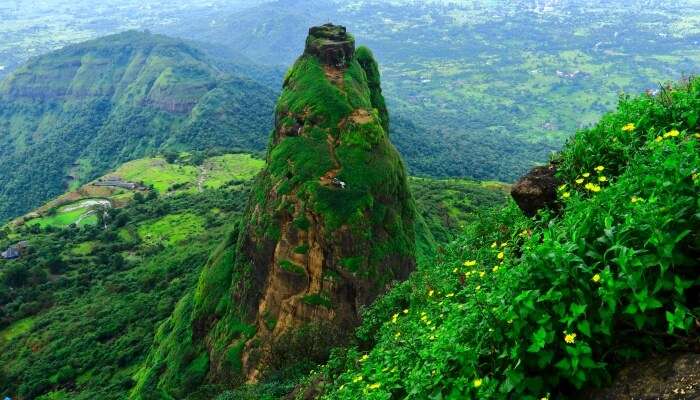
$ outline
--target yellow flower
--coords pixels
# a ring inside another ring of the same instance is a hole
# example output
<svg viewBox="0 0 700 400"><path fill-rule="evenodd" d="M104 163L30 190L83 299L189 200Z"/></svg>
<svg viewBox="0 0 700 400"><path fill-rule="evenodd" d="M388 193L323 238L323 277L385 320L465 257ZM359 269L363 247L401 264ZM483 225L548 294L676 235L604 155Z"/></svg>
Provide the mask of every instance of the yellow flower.
<svg viewBox="0 0 700 400"><path fill-rule="evenodd" d="M564 339L566 343L571 344L575 343L576 335L577 337L576 333L567 333L565 330L564 335Z"/></svg>
<svg viewBox="0 0 700 400"><path fill-rule="evenodd" d="M353 379L354 384L355 383L357 383L363 380L363 377L361 375L359 375L357 376Z"/></svg>
<svg viewBox="0 0 700 400"><path fill-rule="evenodd" d="M479 388L482 384L483 383L482 379L481 379L478 378L473 381L473 385L475 388Z"/></svg>
<svg viewBox="0 0 700 400"><path fill-rule="evenodd" d="M578 184L582 184L585 180L583 178L579 178L578 180L577 178L575 182Z"/></svg>
<svg viewBox="0 0 700 400"><path fill-rule="evenodd" d="M505 242L501 244L501 248L507 247L508 243L507 245L507 242Z"/></svg>
<svg viewBox="0 0 700 400"><path fill-rule="evenodd" d="M483 277L487 274L486 273L482 271L483 272L479 272L481 273L479 274L481 278L485 278Z"/></svg>
<svg viewBox="0 0 700 400"><path fill-rule="evenodd" d="M366 354L362 356L359 360L360 362L364 362L368 360L369 356Z"/></svg>
<svg viewBox="0 0 700 400"><path fill-rule="evenodd" d="M636 196L632 196L630 201L632 202L630 203L635 203L645 201L641 198Z"/></svg>
<svg viewBox="0 0 700 400"><path fill-rule="evenodd" d="M458 272L458 268L454 268L453 271L453 273L457 273Z"/></svg>
<svg viewBox="0 0 700 400"><path fill-rule="evenodd" d="M622 130L626 132L634 131L636 127L635 128L635 124L631 123L629 123L624 126L623 126Z"/></svg>
<svg viewBox="0 0 700 400"><path fill-rule="evenodd" d="M398 313L397 313L393 315L392 318L392 322L395 323L396 323L399 315Z"/></svg>
<svg viewBox="0 0 700 400"><path fill-rule="evenodd" d="M694 136L695 138L700 139L700 133L695 133Z"/></svg>
<svg viewBox="0 0 700 400"><path fill-rule="evenodd" d="M454 296L454 293L450 293L445 296L448 298L450 298Z"/></svg>
<svg viewBox="0 0 700 400"><path fill-rule="evenodd" d="M663 139L663 137L661 136L657 136L655 139L656 142L661 142Z"/></svg>
<svg viewBox="0 0 700 400"><path fill-rule="evenodd" d="M428 296L431 297L433 296L434 292L435 291L431 289L428 293Z"/></svg>
<svg viewBox="0 0 700 400"><path fill-rule="evenodd" d="M567 184L562 184L564 185L559 186L559 188L558 188L560 191L565 189L567 186Z"/></svg>
<svg viewBox="0 0 700 400"><path fill-rule="evenodd" d="M562 195L562 197L566 199L570 198L571 194L570 196L570 192L564 192Z"/></svg>
<svg viewBox="0 0 700 400"><path fill-rule="evenodd" d="M605 167L601 165L600 165L595 168L595 169L597 172L601 172L605 170Z"/></svg>
<svg viewBox="0 0 700 400"><path fill-rule="evenodd" d="M670 131L666 133L665 133L663 137L666 138L671 137L675 137L679 136L679 131L675 129L674 129Z"/></svg>
<svg viewBox="0 0 700 400"><path fill-rule="evenodd" d="M408 309L404 309L403 312L404 314L408 314L409 310Z"/></svg>
<svg viewBox="0 0 700 400"><path fill-rule="evenodd" d="M603 176L598 177L598 180L601 182L605 182L607 181L607 177Z"/></svg>
<svg viewBox="0 0 700 400"><path fill-rule="evenodd" d="M368 385L368 389L374 390L379 388L381 387L381 383L373 383L375 384Z"/></svg>
<svg viewBox="0 0 700 400"><path fill-rule="evenodd" d="M464 266L468 267L472 267L476 265L477 265L477 261L474 260L464 261Z"/></svg>
<svg viewBox="0 0 700 400"><path fill-rule="evenodd" d="M598 274L596 273L592 278L591 280L595 283L596 283L600 282L601 278L600 274Z"/></svg>
<svg viewBox="0 0 700 400"><path fill-rule="evenodd" d="M502 251L498 253L497 258L500 260L504 259L504 255L505 256L503 251Z"/></svg>
<svg viewBox="0 0 700 400"><path fill-rule="evenodd" d="M600 192L601 188L601 187L592 183L589 183L585 185L585 187L586 189L592 192Z"/></svg>
<svg viewBox="0 0 700 400"><path fill-rule="evenodd" d="M491 248L496 248L498 244L496 243L498 242L494 242L491 246Z"/></svg>
<svg viewBox="0 0 700 400"><path fill-rule="evenodd" d="M498 271L499 270L499 266L497 265L498 266L494 266L492 270L494 273Z"/></svg>
<svg viewBox="0 0 700 400"><path fill-rule="evenodd" d="M586 173L582 174L583 177L586 178L590 177L590 173Z"/></svg>

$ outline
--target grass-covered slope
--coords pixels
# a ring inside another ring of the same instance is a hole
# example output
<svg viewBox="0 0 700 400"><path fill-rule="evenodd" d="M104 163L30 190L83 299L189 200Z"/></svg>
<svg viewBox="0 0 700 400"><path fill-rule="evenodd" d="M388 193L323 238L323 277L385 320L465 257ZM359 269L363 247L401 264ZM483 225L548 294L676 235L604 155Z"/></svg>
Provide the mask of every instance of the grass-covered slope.
<svg viewBox="0 0 700 400"><path fill-rule="evenodd" d="M267 142L275 93L260 84L223 73L203 53L181 41L157 35L132 31L71 46L33 59L0 82L0 170L14 172L0 174L0 222L22 214L65 191L72 182L85 183L121 163L165 148L206 150L214 147L263 150Z"/></svg>
<svg viewBox="0 0 700 400"><path fill-rule="evenodd" d="M357 333L358 347L337 353L322 371L326 383L324 399L516 398L521 399L566 398L580 389L606 384L618 367L629 360L653 352L680 350L697 345L700 314L700 135L697 124L700 111L700 79L664 90L658 95L621 99L617 112L605 116L597 126L574 135L557 158L559 165L561 214L542 213L530 220L512 203L499 212L485 214L431 263L423 264L411 279L377 301L364 316L364 323Z"/></svg>
<svg viewBox="0 0 700 400"><path fill-rule="evenodd" d="M182 155L177 163L169 163L161 158L137 160L123 166L113 173L156 188L167 179L171 186L160 190L137 190L97 188L87 185L63 196L33 213L34 218L20 226L10 225L0 228L0 246L2 250L22 240L28 241L28 249L19 260L0 260L0 397L51 400L74 399L124 399L134 383L131 377L147 353L159 323L170 315L179 299L195 286L200 269L244 209L251 177L250 169L256 160L242 154L225 154L204 159L200 164L199 176L195 175L198 167L188 163L189 155ZM91 212L81 204L95 200L96 193L110 205L102 204L92 223L75 223L79 215ZM77 213L63 211L74 207Z"/></svg>

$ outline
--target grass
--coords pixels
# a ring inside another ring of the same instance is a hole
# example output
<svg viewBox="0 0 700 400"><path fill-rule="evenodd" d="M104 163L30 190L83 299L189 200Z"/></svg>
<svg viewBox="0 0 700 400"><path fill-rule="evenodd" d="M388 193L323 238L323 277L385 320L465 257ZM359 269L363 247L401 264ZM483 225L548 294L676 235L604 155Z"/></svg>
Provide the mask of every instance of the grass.
<svg viewBox="0 0 700 400"><path fill-rule="evenodd" d="M131 182L141 182L146 186L153 186L155 190L161 193L166 193L168 189L175 185L194 185L198 176L197 167L189 165L185 166L167 163L164 158L146 158L133 161L125 164L118 169L112 174Z"/></svg>
<svg viewBox="0 0 700 400"><path fill-rule="evenodd" d="M67 212L58 212L56 215L43 217L31 220L27 222L27 226L32 226L37 225L43 228L50 226L59 228L66 227L76 222L85 212L84 208L71 211Z"/></svg>
<svg viewBox="0 0 700 400"><path fill-rule="evenodd" d="M71 254L77 256L87 256L91 254L96 244L96 242L90 241L85 241L87 242L82 242L77 245L71 250Z"/></svg>
<svg viewBox="0 0 700 400"><path fill-rule="evenodd" d="M249 154L228 154L210 158L205 161L204 167L207 171L203 186L209 188L218 188L232 181L247 181L253 178L263 167L265 163L263 160L254 157Z"/></svg>
<svg viewBox="0 0 700 400"><path fill-rule="evenodd" d="M168 246L173 246L184 240L203 233L204 229L204 218L198 215L190 213L185 213L181 214L171 214L152 222L141 225L137 228L138 234L145 243L153 245L156 244L162 244Z"/></svg>
<svg viewBox="0 0 700 400"><path fill-rule="evenodd" d="M30 317L17 321L11 325L0 332L0 338L5 341L10 341L17 337L30 331L34 325L36 318L34 317Z"/></svg>

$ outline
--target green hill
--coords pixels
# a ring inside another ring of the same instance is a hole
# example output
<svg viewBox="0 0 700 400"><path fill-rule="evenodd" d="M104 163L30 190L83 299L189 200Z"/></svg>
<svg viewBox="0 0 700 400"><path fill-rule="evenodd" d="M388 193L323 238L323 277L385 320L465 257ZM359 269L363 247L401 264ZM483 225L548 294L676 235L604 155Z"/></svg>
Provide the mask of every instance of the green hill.
<svg viewBox="0 0 700 400"><path fill-rule="evenodd" d="M166 149L183 150L205 150L214 148L262 150L267 142L275 93L269 89L248 79L225 74L199 51L181 41L157 35L132 31L71 46L33 59L0 82L0 170L14 173L0 175L0 221L22 214L72 187L77 187L123 162Z"/></svg>

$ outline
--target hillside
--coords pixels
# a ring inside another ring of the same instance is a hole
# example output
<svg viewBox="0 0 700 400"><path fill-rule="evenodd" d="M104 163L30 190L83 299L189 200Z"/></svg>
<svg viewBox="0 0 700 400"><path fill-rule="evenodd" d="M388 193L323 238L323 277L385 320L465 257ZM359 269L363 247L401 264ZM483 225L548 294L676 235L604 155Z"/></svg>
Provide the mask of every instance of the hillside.
<svg viewBox="0 0 700 400"><path fill-rule="evenodd" d="M69 187L77 187L123 162L166 149L181 150L205 150L214 148L262 150L267 143L274 92L252 81L223 73L201 52L178 40L151 34L132 31L71 46L31 60L0 82L0 170L14 172L0 175L0 222L19 215L62 193Z"/></svg>
<svg viewBox="0 0 700 400"><path fill-rule="evenodd" d="M652 398L689 399L700 393L697 377L692 378L694 367L690 363L685 376L659 370L658 357L688 354L690 361L697 350L700 336L700 282L697 275L700 257L700 139L697 126L700 107L700 79L665 88L658 96L622 97L617 112L605 116L594 128L578 132L554 159L557 183L546 185L558 195L535 218L527 218L513 202L499 212L486 213L431 263L422 264L411 278L380 299L364 314L364 323L356 333L357 346L337 352L320 373L309 378L306 390L323 399L449 398L528 399L568 398L587 390L581 398ZM589 389L609 384L620 368L634 360L646 360L634 373L657 369L650 381L634 381L621 375L616 391L594 394Z"/></svg>
<svg viewBox="0 0 700 400"><path fill-rule="evenodd" d="M25 224L5 226L0 232L0 247L2 251L19 242L26 241L29 245L18 260L0 260L0 395L21 399L121 399L132 384L131 376L149 348L157 324L169 315L182 294L194 286L201 266L244 209L251 178L264 162L242 154L225 154L207 159L198 166L190 163L188 154L172 165L162 158L136 160L126 164L107 176L60 197L28 216ZM115 182L116 176L139 186L133 189L94 185Z"/></svg>

